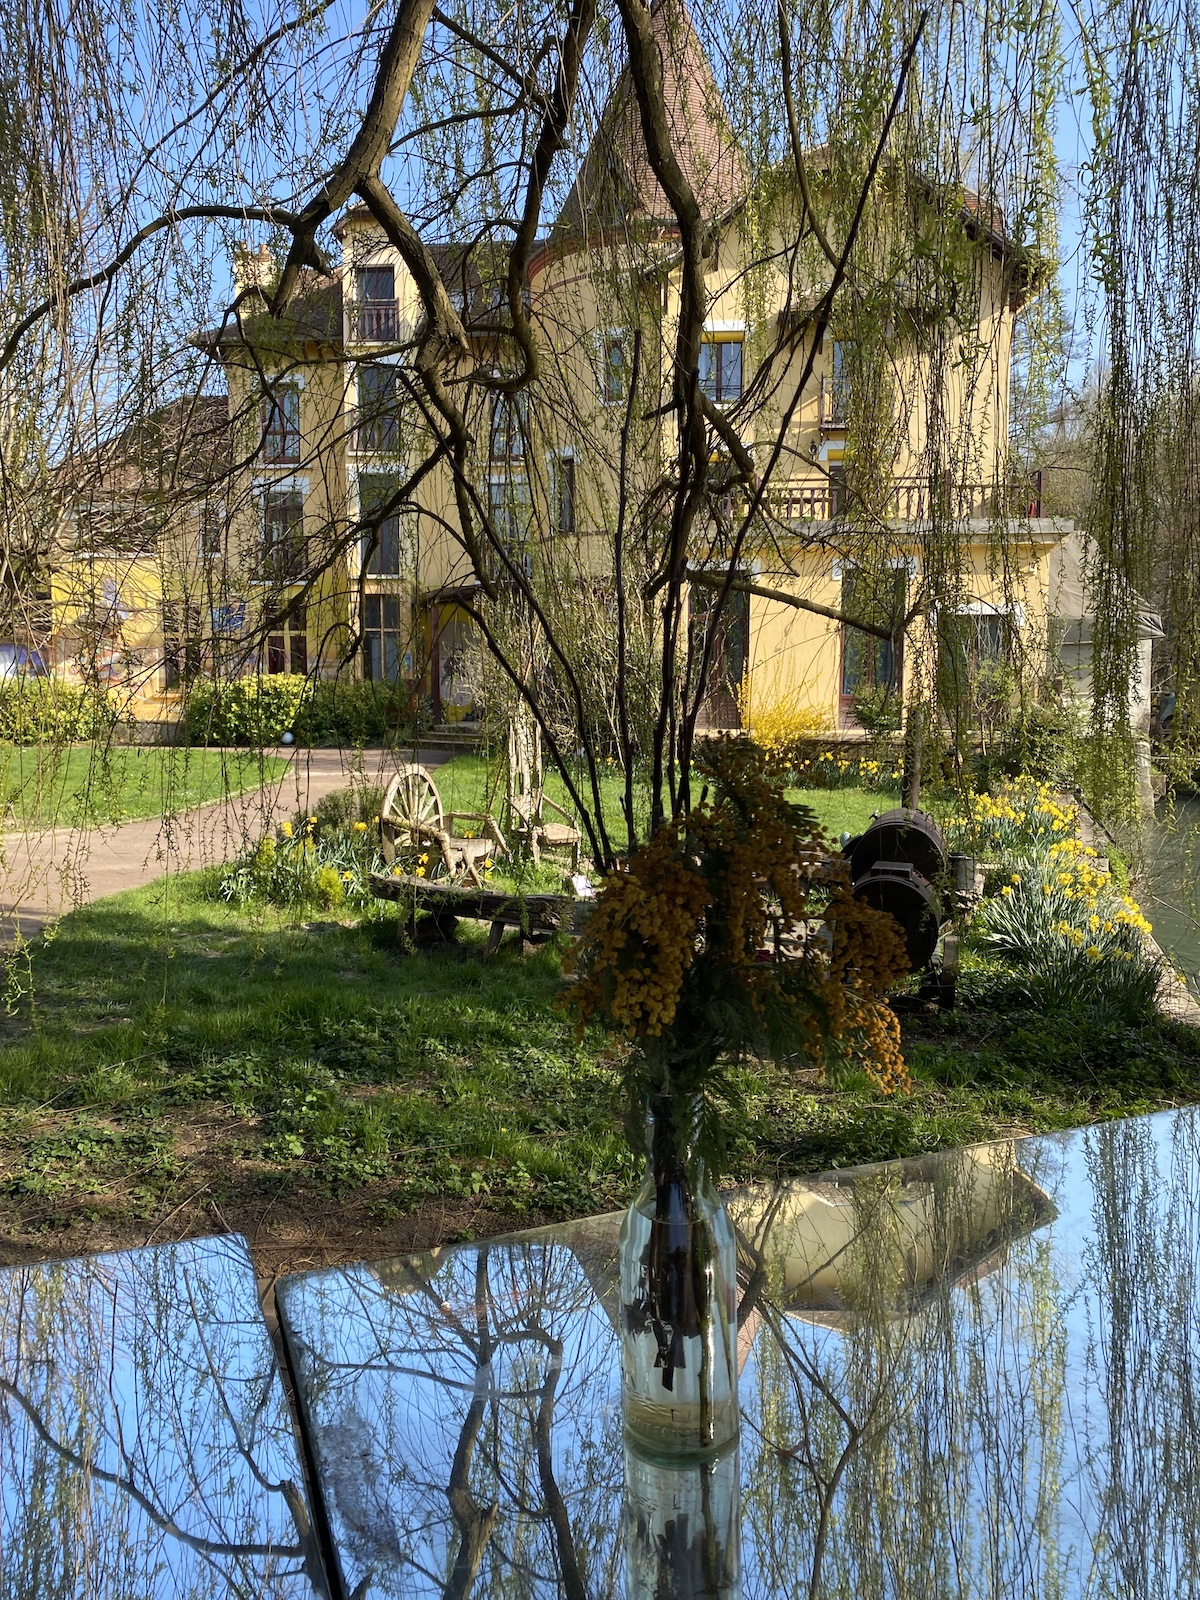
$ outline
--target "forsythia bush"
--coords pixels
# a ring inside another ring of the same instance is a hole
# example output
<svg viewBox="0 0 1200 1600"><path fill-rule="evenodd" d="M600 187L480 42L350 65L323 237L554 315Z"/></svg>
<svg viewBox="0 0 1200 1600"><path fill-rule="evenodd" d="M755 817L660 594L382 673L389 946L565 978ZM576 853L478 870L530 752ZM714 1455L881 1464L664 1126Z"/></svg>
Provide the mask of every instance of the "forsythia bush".
<svg viewBox="0 0 1200 1600"><path fill-rule="evenodd" d="M758 746L764 751L772 767L784 767L794 763L799 746L827 732L828 720L804 701L805 685L774 696L757 687L753 678L748 676L737 694L738 708L742 723Z"/></svg>

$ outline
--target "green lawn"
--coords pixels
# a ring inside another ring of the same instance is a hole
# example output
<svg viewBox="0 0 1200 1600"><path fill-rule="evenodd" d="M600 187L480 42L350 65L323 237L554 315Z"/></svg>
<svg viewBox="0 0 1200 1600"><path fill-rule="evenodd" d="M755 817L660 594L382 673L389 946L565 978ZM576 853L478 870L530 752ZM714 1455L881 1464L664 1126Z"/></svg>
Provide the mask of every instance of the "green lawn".
<svg viewBox="0 0 1200 1600"><path fill-rule="evenodd" d="M461 755L434 770L433 775L446 811L482 812L489 807L498 816L504 806L504 762L475 755ZM787 791L790 799L811 808L834 839L844 830L855 835L864 829L875 812L886 810L900 802L885 793L854 787L832 789L810 788ZM623 781L615 771L605 770L600 780L605 817L613 837L623 845L627 838L622 809ZM546 770L546 792L550 799L572 811L564 782L556 772ZM640 818L648 818L648 800L644 787L639 786L635 796ZM582 788L587 779L582 773L578 780Z"/></svg>
<svg viewBox="0 0 1200 1600"><path fill-rule="evenodd" d="M507 947L486 967L471 949L405 954L390 920L292 927L276 914L239 912L211 900L212 875L201 874L114 897L74 913L9 966L10 1015L0 1034L0 1224L10 1250L66 1252L234 1226L283 1251L282 1260L368 1257L419 1243L617 1206L628 1198L636 1170L623 1142L617 1078L596 1036L579 1043L555 1003L560 959L552 948L527 958ZM1025 1011L993 970L969 970L960 1011L905 1028L914 1092L885 1101L864 1080L840 1092L774 1066L741 1071L739 1103L724 1109L731 1180L800 1173L1200 1100L1200 1034L1160 1021L1132 1028L1101 1016L1050 1018ZM286 1253L301 1234L325 1257Z"/></svg>
<svg viewBox="0 0 1200 1600"><path fill-rule="evenodd" d="M865 830L874 815L888 810L899 804L899 800L885 793L853 787L830 789L795 789L787 791L788 798L794 802L805 805L815 812L827 832L835 841L843 831L855 836Z"/></svg>
<svg viewBox="0 0 1200 1600"><path fill-rule="evenodd" d="M179 747L155 747L76 745L68 746L0 746L0 816L8 825L51 826L86 826L161 816L207 803L278 778L288 767L284 760L251 752L227 752Z"/></svg>

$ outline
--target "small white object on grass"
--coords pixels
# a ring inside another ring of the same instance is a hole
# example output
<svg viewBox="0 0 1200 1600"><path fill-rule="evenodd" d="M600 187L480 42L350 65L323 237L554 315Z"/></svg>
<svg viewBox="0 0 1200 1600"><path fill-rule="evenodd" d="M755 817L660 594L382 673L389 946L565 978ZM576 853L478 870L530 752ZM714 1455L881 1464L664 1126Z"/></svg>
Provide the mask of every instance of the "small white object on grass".
<svg viewBox="0 0 1200 1600"><path fill-rule="evenodd" d="M572 875L571 882L577 897L588 899L595 897L595 890L587 876L583 874Z"/></svg>

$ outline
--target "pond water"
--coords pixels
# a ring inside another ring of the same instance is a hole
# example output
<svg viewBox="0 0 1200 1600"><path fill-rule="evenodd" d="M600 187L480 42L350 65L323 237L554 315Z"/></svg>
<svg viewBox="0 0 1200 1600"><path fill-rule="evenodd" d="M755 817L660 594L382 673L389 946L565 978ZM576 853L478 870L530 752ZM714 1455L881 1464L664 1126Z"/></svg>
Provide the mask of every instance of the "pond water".
<svg viewBox="0 0 1200 1600"><path fill-rule="evenodd" d="M1152 924L1156 940L1187 979L1193 990L1200 989L1200 797L1176 801L1172 807L1160 804L1145 839L1145 864L1139 898Z"/></svg>

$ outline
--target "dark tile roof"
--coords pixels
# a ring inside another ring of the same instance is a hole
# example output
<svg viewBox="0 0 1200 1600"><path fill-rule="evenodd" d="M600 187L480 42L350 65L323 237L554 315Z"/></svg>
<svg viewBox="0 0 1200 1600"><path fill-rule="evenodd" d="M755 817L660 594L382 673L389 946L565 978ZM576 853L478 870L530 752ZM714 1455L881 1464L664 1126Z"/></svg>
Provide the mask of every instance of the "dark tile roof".
<svg viewBox="0 0 1200 1600"><path fill-rule="evenodd" d="M108 437L68 459L59 470L60 481L74 492L141 494L202 489L229 471L232 459L232 432L226 395L192 395L179 398L117 428Z"/></svg>
<svg viewBox="0 0 1200 1600"><path fill-rule="evenodd" d="M251 346L262 354L296 355L305 344L340 344L343 336L343 292L340 270L327 276L305 268L301 273L297 293L282 318L274 318L259 302L249 301L242 303L241 322L230 316L220 327L204 330L195 336L193 342L204 349L217 350L238 345Z"/></svg>

